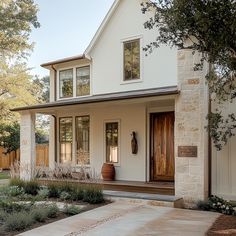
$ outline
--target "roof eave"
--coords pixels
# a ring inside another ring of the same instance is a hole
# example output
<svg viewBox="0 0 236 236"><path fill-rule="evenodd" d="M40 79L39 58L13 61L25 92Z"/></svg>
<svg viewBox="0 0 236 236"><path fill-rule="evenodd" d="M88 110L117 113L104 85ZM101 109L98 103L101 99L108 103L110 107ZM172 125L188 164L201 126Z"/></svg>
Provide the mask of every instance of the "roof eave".
<svg viewBox="0 0 236 236"><path fill-rule="evenodd" d="M71 57L69 57L53 61L41 64L40 66L44 68L45 68L55 65L64 63L73 61L78 60L86 59L91 60L84 55L86 54L82 54L77 56Z"/></svg>
<svg viewBox="0 0 236 236"><path fill-rule="evenodd" d="M29 110L43 109L47 108L51 108L65 106L78 105L83 104L87 104L104 102L115 101L131 99L136 99L148 97L162 96L171 95L178 95L180 91L179 91L177 86L168 86L170 87L165 87L154 89L150 89L133 91L117 93L108 94L96 95L81 99L75 99L58 101L44 104L35 105L11 109L11 111L18 112Z"/></svg>

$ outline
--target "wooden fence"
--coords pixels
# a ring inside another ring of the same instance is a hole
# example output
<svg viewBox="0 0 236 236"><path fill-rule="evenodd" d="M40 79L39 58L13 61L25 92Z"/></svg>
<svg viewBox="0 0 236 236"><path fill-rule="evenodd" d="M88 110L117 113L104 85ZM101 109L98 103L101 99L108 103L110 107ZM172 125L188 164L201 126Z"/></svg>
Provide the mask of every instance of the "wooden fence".
<svg viewBox="0 0 236 236"><path fill-rule="evenodd" d="M0 147L0 168L3 169L9 169L13 162L21 160L20 159L20 152L19 148L16 152L12 152L8 154L4 154L5 151L3 147ZM36 166L48 166L49 160L48 149L48 145L46 144L37 144L36 147Z"/></svg>

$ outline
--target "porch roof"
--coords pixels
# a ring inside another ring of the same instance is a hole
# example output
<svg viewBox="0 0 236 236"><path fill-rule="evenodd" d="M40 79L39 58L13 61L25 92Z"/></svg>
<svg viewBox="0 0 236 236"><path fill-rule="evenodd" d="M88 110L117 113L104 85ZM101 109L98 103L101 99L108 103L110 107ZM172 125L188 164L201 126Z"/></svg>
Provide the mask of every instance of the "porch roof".
<svg viewBox="0 0 236 236"><path fill-rule="evenodd" d="M48 108L52 108L66 106L82 104L87 104L114 101L131 99L140 98L153 97L157 96L172 95L179 94L179 91L177 86L167 86L169 87L165 87L150 89L131 91L115 93L102 94L98 95L94 95L86 97L80 97L69 99L61 100L53 102L47 103L28 106L11 109L11 111L15 111L18 112L22 111L39 109Z"/></svg>

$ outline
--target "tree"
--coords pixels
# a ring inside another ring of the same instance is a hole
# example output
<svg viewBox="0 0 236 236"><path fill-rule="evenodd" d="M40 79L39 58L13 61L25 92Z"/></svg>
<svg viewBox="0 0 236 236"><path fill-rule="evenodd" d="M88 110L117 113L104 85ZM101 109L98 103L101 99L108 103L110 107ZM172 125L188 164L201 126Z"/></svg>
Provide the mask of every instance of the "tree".
<svg viewBox="0 0 236 236"><path fill-rule="evenodd" d="M18 117L16 113L11 113L9 109L19 106L28 105L40 100L38 94L39 88L33 82L32 75L31 77L26 65L23 61L32 49L33 44L29 43L29 37L32 27L38 28L40 26L37 20L37 13L38 9L32 0L1 0L0 3L0 76L0 123L4 122L7 123L16 121Z"/></svg>
<svg viewBox="0 0 236 236"><path fill-rule="evenodd" d="M6 152L5 152L6 154L11 152L14 151L15 153L20 146L20 126L18 122L16 122L12 124L0 124L0 145L5 148Z"/></svg>
<svg viewBox="0 0 236 236"><path fill-rule="evenodd" d="M193 53L197 51L202 54L201 63L195 65L194 70L201 70L204 62L206 61L211 64L212 69L206 76L212 101L220 104L226 101L234 102L236 95L236 1L234 0L168 0L156 0L152 1L146 1L142 3L142 12L154 11L154 16L144 23L144 27L153 31L158 28L156 40L148 44L144 49L146 53L150 53L156 48L163 44L180 49L192 49ZM221 110L217 110L208 114L209 125L208 126L209 132L217 149L220 150L227 142L230 137L235 134L236 124L236 117L234 113L228 114L224 116ZM187 39L190 43L186 45Z"/></svg>
<svg viewBox="0 0 236 236"><path fill-rule="evenodd" d="M31 104L37 102L35 101L40 101L40 97L41 95L39 91L39 87L33 83L32 76L29 75L25 64L21 63L17 63L13 65L9 65L4 62L0 62L0 123L7 123L14 122L18 120L18 115L10 111L10 109L19 106L23 106Z"/></svg>
<svg viewBox="0 0 236 236"><path fill-rule="evenodd" d="M27 55L28 51L32 50L33 45L29 43L29 37L32 27L38 28L40 25L37 19L37 13L38 9L33 0L1 0L0 3L0 53L1 57L15 57L16 55L23 56Z"/></svg>
<svg viewBox="0 0 236 236"><path fill-rule="evenodd" d="M42 102L47 102L45 103L49 102L50 98L49 95L50 97L50 78L49 76L45 76L41 78L37 77L38 78L34 79L34 84L36 84L40 89L40 100L42 100Z"/></svg>

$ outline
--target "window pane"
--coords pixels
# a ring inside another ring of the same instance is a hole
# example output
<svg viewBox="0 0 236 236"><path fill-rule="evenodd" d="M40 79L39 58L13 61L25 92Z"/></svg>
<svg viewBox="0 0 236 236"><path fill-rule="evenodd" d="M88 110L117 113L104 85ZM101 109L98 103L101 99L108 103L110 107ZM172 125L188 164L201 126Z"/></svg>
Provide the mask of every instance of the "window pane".
<svg viewBox="0 0 236 236"><path fill-rule="evenodd" d="M77 151L77 161L76 159L77 164L83 165L84 164L90 164L89 151L89 132L90 120L89 116L83 116L81 117L77 117L76 120L76 133Z"/></svg>
<svg viewBox="0 0 236 236"><path fill-rule="evenodd" d="M72 160L72 134L73 136L72 129L72 118L60 118L59 121L59 133L60 151L60 162L62 163L71 162Z"/></svg>
<svg viewBox="0 0 236 236"><path fill-rule="evenodd" d="M118 161L118 122L113 122L111 123L106 123L106 159L107 162L117 163Z"/></svg>
<svg viewBox="0 0 236 236"><path fill-rule="evenodd" d="M73 95L73 69L69 69L69 70L60 71L59 74L60 94L60 98L72 97Z"/></svg>
<svg viewBox="0 0 236 236"><path fill-rule="evenodd" d="M76 90L77 96L82 96L89 95L90 93L90 68L88 65L87 67L83 67L79 68L76 69Z"/></svg>
<svg viewBox="0 0 236 236"><path fill-rule="evenodd" d="M124 44L124 80L140 79L140 40L136 40L132 41L126 42Z"/></svg>

